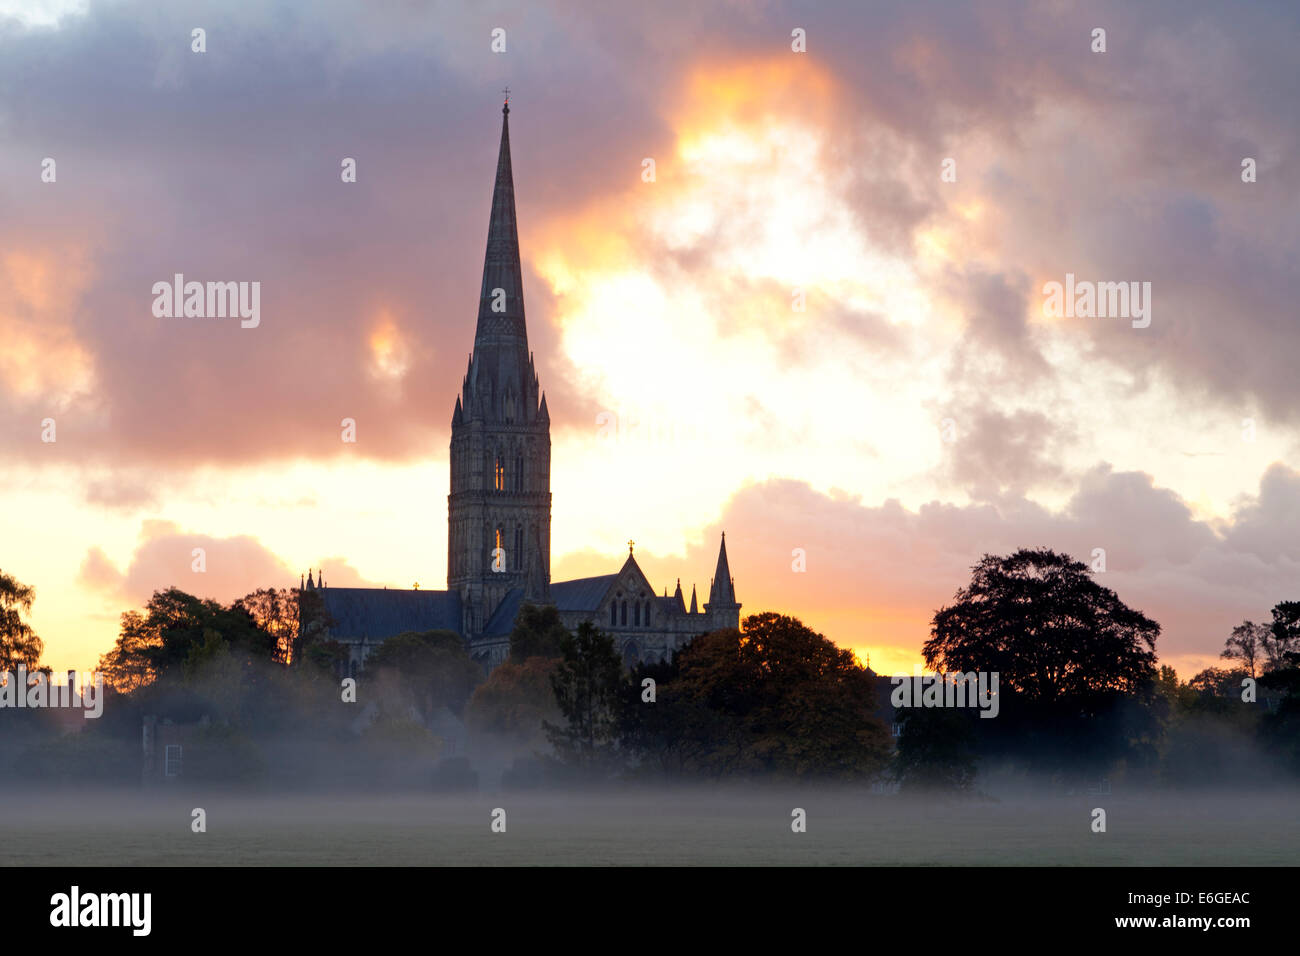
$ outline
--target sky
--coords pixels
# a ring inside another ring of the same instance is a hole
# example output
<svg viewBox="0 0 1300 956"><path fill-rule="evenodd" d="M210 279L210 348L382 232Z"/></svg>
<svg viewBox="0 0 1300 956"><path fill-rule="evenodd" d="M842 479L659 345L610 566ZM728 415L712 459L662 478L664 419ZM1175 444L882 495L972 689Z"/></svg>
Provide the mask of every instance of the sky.
<svg viewBox="0 0 1300 956"><path fill-rule="evenodd" d="M1156 653L1185 677L1214 663L1232 627L1300 596L1300 385L1295 372L1300 204L1296 178L1299 14L1291 3L862 3L448 4L405 2L0 2L0 568L37 589L31 620L55 669L89 669L116 638L120 615L169 585L227 602L261 586L292 586L312 567L334 585L445 588L449 424L473 336L505 86L510 86L511 138L530 342L552 419L552 580L616 571L629 542L655 588L707 591L723 530L743 615L771 609L798 617L884 672L911 672L935 611L951 601L981 556L1045 545L1088 562L1104 585L1163 625ZM153 284L179 273L192 280L261 282L260 321L155 317ZM1048 314L1044 286L1078 281L1150 283L1149 326L1115 315ZM356 421L356 442L341 440L343 418Z"/></svg>

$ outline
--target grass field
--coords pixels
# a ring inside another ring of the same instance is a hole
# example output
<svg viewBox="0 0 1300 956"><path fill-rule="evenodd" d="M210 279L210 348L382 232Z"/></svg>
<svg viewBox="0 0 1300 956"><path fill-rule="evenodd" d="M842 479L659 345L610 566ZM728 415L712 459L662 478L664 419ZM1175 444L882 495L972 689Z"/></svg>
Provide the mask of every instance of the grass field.
<svg viewBox="0 0 1300 956"><path fill-rule="evenodd" d="M647 790L611 793L522 793L455 795L246 795L185 792L0 793L0 863L13 866L72 865L356 866L361 865L1072 865L1294 865L1300 855L1300 793L1233 794L1150 793L1096 797L1004 797L998 800L923 800L899 795L757 788L746 790ZM807 812L807 833L791 832L791 810L799 806ZM1107 810L1107 833L1091 832L1092 808ZM191 833L191 809L206 810L207 833ZM506 833L490 831L492 810L506 810Z"/></svg>

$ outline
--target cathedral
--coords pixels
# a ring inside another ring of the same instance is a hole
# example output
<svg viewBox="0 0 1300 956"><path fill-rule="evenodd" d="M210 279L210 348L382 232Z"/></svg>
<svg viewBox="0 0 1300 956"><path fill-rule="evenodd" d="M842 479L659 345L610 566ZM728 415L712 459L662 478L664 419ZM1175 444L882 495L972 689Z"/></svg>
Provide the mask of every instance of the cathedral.
<svg viewBox="0 0 1300 956"><path fill-rule="evenodd" d="M328 587L308 574L301 587L318 592L329 618L329 636L348 647L351 674L386 638L409 631L450 630L464 637L471 655L489 671L507 658L512 627L523 604L554 605L570 630L587 620L614 638L626 664L667 658L696 635L724 627L739 627L739 612L723 534L708 600L700 610L693 586L688 608L678 579L675 593L658 595L634 558L632 546L620 570L606 575L559 582L550 581L550 419L528 344L509 140L508 101L505 105L473 349L451 419L447 581L446 591Z"/></svg>

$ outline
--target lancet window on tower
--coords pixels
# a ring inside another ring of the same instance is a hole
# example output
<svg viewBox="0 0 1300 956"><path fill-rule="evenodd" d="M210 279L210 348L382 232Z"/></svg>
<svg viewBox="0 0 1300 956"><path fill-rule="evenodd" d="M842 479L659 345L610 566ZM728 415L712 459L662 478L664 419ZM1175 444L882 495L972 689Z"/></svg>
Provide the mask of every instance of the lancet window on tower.
<svg viewBox="0 0 1300 956"><path fill-rule="evenodd" d="M505 472L504 463L499 456L496 459L494 472L495 476L495 490L500 491L505 491Z"/></svg>

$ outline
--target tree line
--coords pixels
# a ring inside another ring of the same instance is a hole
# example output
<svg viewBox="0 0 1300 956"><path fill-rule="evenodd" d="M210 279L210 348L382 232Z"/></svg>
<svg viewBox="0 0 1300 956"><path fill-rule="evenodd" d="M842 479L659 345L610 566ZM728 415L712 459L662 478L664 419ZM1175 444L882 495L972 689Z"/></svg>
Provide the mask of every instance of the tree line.
<svg viewBox="0 0 1300 956"><path fill-rule="evenodd" d="M1046 549L1023 549L1007 556L984 555L950 603L936 611L922 652L927 668L942 673L998 673L997 719L982 719L975 708L891 707L890 683L798 619L773 612L750 615L740 627L699 634L670 658L625 668L612 637L588 622L569 632L554 607L524 605L512 631L508 659L486 676L459 635L447 630L400 634L385 641L366 659L356 701L370 704L367 721L339 693L349 650L334 639L319 594L297 589L260 589L226 606L170 587L121 617L118 639L98 664L110 691L103 719L77 742L58 741L28 758L58 767L95 765L93 738L137 741L143 713L212 723L211 738L235 754L212 772L258 773L255 740L288 737L331 745L354 737L388 749L395 760L433 760L447 749L432 728L460 721L476 744L498 746L518 755L507 781L521 785L556 780L768 778L895 783L906 789L970 790L994 767L1041 775L1072 787L1113 774L1144 782L1228 784L1300 774L1300 601L1279 602L1268 625L1245 621L1226 638L1222 667L1207 668L1185 682L1156 658L1160 625L1125 604L1079 561ZM38 669L42 646L27 620L35 592L0 571L0 670Z"/></svg>

